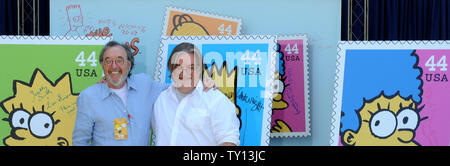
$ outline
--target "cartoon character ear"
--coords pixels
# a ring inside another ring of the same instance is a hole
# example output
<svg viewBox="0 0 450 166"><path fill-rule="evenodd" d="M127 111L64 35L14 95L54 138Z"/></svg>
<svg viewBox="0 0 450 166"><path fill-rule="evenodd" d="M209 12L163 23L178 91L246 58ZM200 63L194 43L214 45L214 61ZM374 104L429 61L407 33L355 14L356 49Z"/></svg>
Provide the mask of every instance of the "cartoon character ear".
<svg viewBox="0 0 450 166"><path fill-rule="evenodd" d="M344 135L341 139L343 140L341 141L344 145L355 146L355 145L357 141L357 133L354 132L350 130L346 130L344 133Z"/></svg>

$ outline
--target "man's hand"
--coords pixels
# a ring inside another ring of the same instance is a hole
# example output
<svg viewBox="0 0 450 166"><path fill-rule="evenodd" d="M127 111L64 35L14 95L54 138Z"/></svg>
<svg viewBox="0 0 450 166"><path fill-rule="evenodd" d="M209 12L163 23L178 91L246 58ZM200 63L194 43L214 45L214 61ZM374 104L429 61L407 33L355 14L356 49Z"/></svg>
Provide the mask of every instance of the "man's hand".
<svg viewBox="0 0 450 166"><path fill-rule="evenodd" d="M206 75L204 75L203 78L203 84L204 86L203 91L206 92L210 90L211 88L215 88L213 89L216 90L218 89L215 83L212 79L212 78Z"/></svg>
<svg viewBox="0 0 450 166"><path fill-rule="evenodd" d="M229 142L225 142L219 145L220 146L238 146L236 144Z"/></svg>

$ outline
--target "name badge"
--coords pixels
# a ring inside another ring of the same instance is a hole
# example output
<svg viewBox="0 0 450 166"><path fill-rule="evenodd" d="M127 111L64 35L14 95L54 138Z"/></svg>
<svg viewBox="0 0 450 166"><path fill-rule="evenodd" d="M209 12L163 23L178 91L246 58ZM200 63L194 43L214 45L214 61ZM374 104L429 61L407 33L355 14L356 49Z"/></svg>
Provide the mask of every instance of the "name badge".
<svg viewBox="0 0 450 166"><path fill-rule="evenodd" d="M115 119L114 122L114 131L115 139L118 140L124 140L128 139L127 128L127 119Z"/></svg>

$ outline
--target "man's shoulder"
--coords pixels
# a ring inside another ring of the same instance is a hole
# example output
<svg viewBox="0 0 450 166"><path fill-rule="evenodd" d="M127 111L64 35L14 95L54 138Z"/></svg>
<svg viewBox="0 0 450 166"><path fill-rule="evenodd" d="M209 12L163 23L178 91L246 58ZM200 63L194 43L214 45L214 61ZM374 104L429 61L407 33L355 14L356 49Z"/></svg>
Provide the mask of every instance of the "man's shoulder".
<svg viewBox="0 0 450 166"><path fill-rule="evenodd" d="M221 102L225 101L229 101L229 100L225 94L224 94L219 90L210 89L210 90L206 91L208 92L202 92L205 94L203 95L206 100L210 101L210 103Z"/></svg>
<svg viewBox="0 0 450 166"><path fill-rule="evenodd" d="M167 100L167 99L170 94L171 93L172 93L171 89L170 87L166 89L161 92L157 98L156 102L162 102L163 100Z"/></svg>
<svg viewBox="0 0 450 166"><path fill-rule="evenodd" d="M202 103L207 107L209 111L215 112L220 111L218 112L225 110L230 110L231 112L231 108L235 108L234 104L228 98L228 97L219 90L216 90L212 89L206 92L203 92L202 98L203 102Z"/></svg>
<svg viewBox="0 0 450 166"><path fill-rule="evenodd" d="M102 92L103 87L102 89L103 84L107 84L106 83L102 83L100 84L99 83L92 85L85 89L80 93L79 97L94 98L100 98L99 95L103 93Z"/></svg>

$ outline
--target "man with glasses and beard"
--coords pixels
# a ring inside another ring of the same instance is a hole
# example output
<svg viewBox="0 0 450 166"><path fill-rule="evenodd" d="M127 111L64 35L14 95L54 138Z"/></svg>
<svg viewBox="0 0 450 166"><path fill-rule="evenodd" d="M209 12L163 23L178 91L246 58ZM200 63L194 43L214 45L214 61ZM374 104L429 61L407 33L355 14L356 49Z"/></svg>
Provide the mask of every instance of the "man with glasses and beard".
<svg viewBox="0 0 450 166"><path fill-rule="evenodd" d="M130 74L134 64L134 58L128 47L115 41L111 41L106 44L102 51L99 59L102 66L106 81L89 87L82 91L78 97L77 102L77 115L73 133L72 144L75 146L89 145L100 146L104 145L113 146L148 146L150 138L150 128L153 105L160 93L170 86L167 84L153 81L150 77L145 74ZM214 85L211 80L205 90L209 90Z"/></svg>

